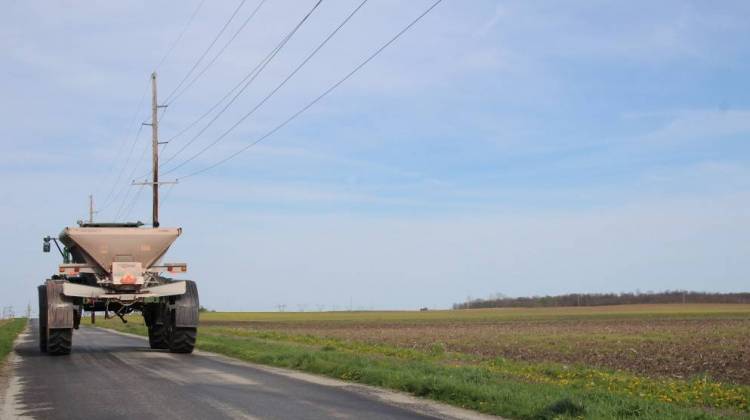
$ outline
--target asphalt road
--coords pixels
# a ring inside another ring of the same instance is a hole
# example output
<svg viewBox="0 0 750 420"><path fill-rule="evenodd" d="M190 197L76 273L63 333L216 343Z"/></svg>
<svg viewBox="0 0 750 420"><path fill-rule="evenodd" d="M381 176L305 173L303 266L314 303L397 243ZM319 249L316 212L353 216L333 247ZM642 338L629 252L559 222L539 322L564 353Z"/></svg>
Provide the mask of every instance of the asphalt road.
<svg viewBox="0 0 750 420"><path fill-rule="evenodd" d="M468 418L475 417L473 413L394 393L309 375L244 363L210 353L183 355L151 350L143 339L94 328L85 328L75 331L73 353L68 356L49 356L39 352L35 320L31 328L20 337L11 363L12 370L2 413L3 418L70 419L74 418L97 419L272 419L393 419Z"/></svg>

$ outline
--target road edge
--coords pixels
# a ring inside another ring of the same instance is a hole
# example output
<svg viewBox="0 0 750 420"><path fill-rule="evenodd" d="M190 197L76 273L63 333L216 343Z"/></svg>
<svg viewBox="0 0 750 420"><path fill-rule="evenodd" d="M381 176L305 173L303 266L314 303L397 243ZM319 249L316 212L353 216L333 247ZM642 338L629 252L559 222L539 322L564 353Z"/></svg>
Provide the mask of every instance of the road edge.
<svg viewBox="0 0 750 420"><path fill-rule="evenodd" d="M19 343L26 341L26 337L31 334L31 319L27 319L27 323L23 330L17 335L13 342L12 350L3 362L0 368L0 420L21 419L25 419L29 418L19 414L19 409L14 398L22 391L22 386L19 382L19 380L15 373L15 368L21 357L17 354L16 349Z"/></svg>
<svg viewBox="0 0 750 420"><path fill-rule="evenodd" d="M195 350L194 354L213 358L231 364L245 366L294 379L323 386L342 388L372 398L389 405L410 410L425 415L448 419L465 420L482 420L491 419L495 420L502 419L501 417L493 416L431 400L417 397L407 393L373 386L349 382L325 376L283 368L259 364L245 361L220 354L199 350ZM147 337L96 326L88 326L84 328L96 328L120 335L147 341Z"/></svg>

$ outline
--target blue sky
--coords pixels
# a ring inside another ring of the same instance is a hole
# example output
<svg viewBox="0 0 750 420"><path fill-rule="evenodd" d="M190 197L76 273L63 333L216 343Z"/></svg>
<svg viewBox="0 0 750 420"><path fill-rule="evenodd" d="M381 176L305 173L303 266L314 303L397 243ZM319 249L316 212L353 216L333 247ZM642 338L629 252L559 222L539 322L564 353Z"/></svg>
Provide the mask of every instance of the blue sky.
<svg viewBox="0 0 750 420"><path fill-rule="evenodd" d="M711 291L747 291L750 104L747 76L750 72L750 6L745 2L444 1L433 12L346 83L281 131L220 167L166 188L162 225L183 226L184 232L167 259L187 262L207 307L230 310L274 310L279 303L291 309L380 308L448 307L452 302L499 293L515 296L581 292L687 289ZM150 219L148 194L128 185L128 174L147 172L148 127L134 140L139 123L148 117L147 78L182 30L198 2L38 2L10 1L0 20L2 154L0 158L0 228L6 239L0 247L5 276L0 285L0 304L21 307L34 300L34 287L55 269L58 258L41 252L41 239L86 216L88 193L104 206L99 220L124 219ZM235 152L295 112L354 67L432 3L425 1L372 0L275 96L211 150L164 178L179 178ZM250 70L313 5L314 1L266 0L256 16L203 76L169 107L161 126L162 139L171 137L218 100ZM278 84L359 2L326 0L243 95L174 162L180 162L219 136ZM222 1L206 3L158 71L161 97L172 91L240 2ZM259 2L248 0L217 44L222 45ZM162 154L167 159L192 137L176 138Z"/></svg>

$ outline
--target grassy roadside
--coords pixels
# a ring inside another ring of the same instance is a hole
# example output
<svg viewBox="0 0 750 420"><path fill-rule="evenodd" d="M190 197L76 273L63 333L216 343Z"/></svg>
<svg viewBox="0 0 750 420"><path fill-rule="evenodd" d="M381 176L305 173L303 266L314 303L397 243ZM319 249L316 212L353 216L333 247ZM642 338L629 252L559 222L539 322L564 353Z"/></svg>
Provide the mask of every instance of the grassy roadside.
<svg viewBox="0 0 750 420"><path fill-rule="evenodd" d="M13 343L16 338L25 327L27 323L27 318L15 318L12 319L0 321L0 361L4 360L11 351L13 347Z"/></svg>
<svg viewBox="0 0 750 420"><path fill-rule="evenodd" d="M669 419L747 418L750 413L747 407L750 390L746 387L726 387L706 379L691 381L657 381L619 373L549 364L528 364L499 359L487 362L462 354L449 353L440 348L423 351L387 345L378 345L299 334L288 334L222 327L207 327L200 330L198 348L257 363L295 369L351 381L398 390L486 413L521 419L614 418ZM102 326L145 336L146 330L139 318L131 316L131 322L123 325L117 320L110 320Z"/></svg>

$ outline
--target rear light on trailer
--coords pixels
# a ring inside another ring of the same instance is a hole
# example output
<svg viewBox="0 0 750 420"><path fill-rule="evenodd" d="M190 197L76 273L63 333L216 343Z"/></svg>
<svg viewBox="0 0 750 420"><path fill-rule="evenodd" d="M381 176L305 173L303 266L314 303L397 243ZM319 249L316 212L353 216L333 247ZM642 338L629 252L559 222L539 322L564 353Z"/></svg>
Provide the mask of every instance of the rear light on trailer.
<svg viewBox="0 0 750 420"><path fill-rule="evenodd" d="M167 267L167 271L170 272L174 273L185 272L187 271L187 269L186 265L171 265Z"/></svg>
<svg viewBox="0 0 750 420"><path fill-rule="evenodd" d="M80 267L72 267L60 266L58 271L62 274L68 275L72 275L79 274L80 272Z"/></svg>

